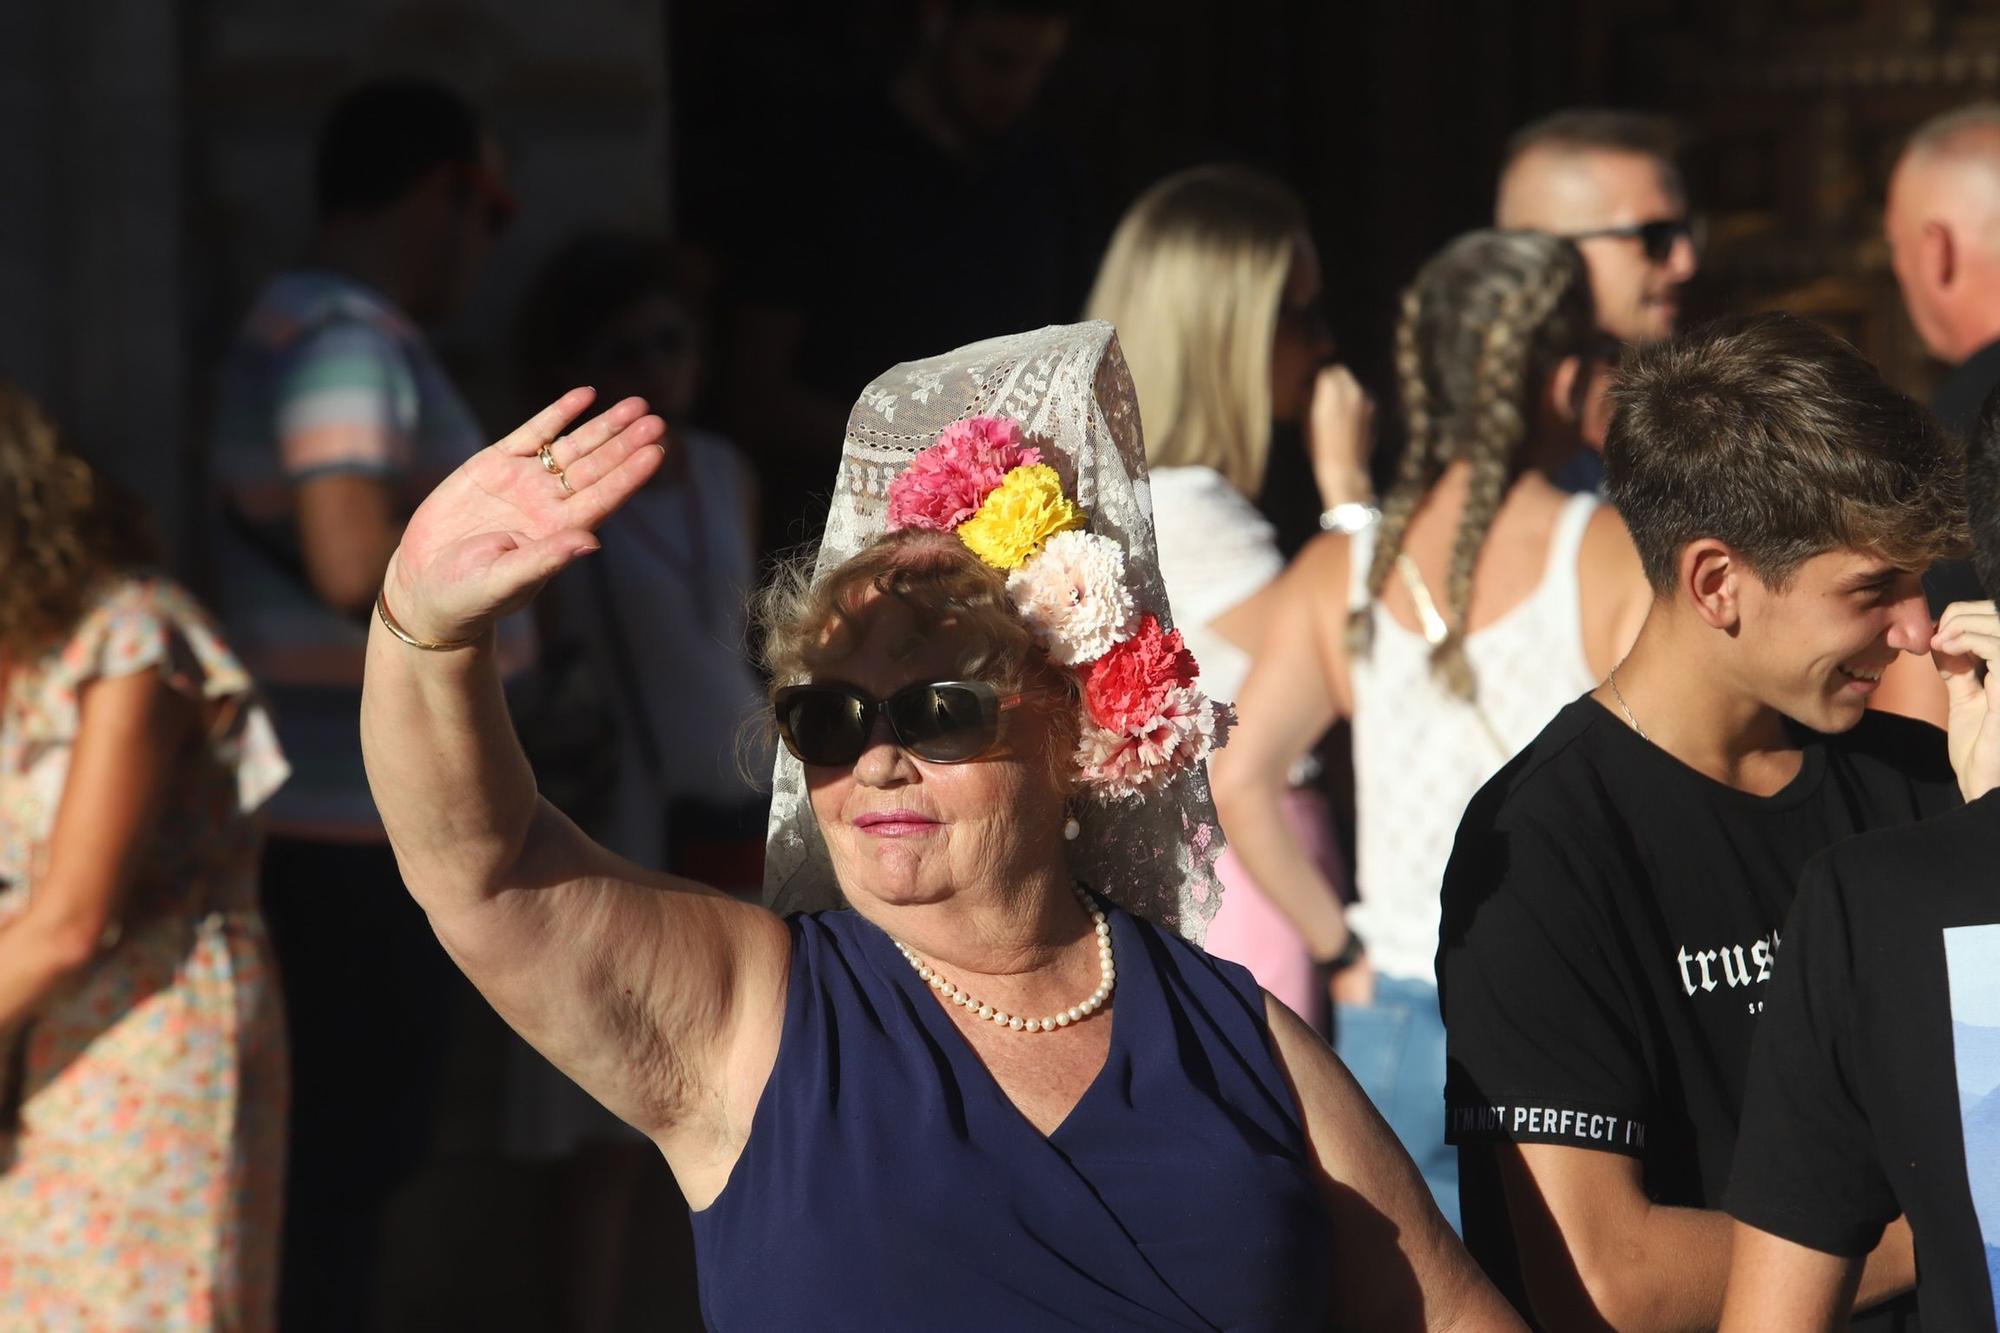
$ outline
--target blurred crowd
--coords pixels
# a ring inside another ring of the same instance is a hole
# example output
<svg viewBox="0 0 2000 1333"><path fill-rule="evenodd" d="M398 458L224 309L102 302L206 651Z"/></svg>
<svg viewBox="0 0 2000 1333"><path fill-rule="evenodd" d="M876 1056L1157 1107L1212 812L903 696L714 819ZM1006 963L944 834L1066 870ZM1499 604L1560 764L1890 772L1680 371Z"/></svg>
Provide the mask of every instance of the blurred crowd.
<svg viewBox="0 0 2000 1333"><path fill-rule="evenodd" d="M1207 696L1235 705L1235 730L1208 766L1227 849L1206 950L1235 961L1331 1044L1496 1288L1542 1327L1714 1326L1726 1291L1725 1185L1740 1132L1776 1163L1727 1195L1741 1222L1818 1254L1829 1246L1783 1207L1777 1103L1745 1068L1765 977L1802 865L1837 839L1958 802L1942 736L1878 726L1865 763L1834 755L1825 798L1760 768L1766 704L1818 735L1853 727L1862 707L1942 728L1965 703L1928 657L1948 606L1984 600L1961 536L1764 624L1760 662L1670 651L1657 605L1709 576L1656 551L1645 525L1693 493L1781 530L1787 494L1852 477L1837 533L1869 533L1864 465L1771 456L1761 489L1718 449L1685 465L1661 500L1615 445L1695 430L1762 430L1753 379L1795 371L1802 403L1836 357L1783 323L1678 336L1705 240L1672 122L1641 111L1569 108L1519 128L1494 168L1493 217L1408 274L1385 385L1360 384L1331 336L1311 218L1286 182L1241 164L1200 164L1150 185L1106 227L1080 168L1030 114L1069 33L1062 6L962 0L930 6L921 42L890 82L828 108L720 245L606 225L568 237L547 256L515 311L511 418L480 420L433 344L518 208L498 139L476 105L440 82L371 80L325 109L313 153L316 229L293 265L262 283L215 375L207 514L215 577L198 599L161 566L140 498L121 495L22 389L0 384L0 1237L0 1328L414 1328L396 1201L442 1159L471 1073L492 1152L542 1180L549 1327L697 1327L689 1223L656 1146L490 1017L411 895L379 809L359 725L385 576L424 497L519 420L582 384L605 406L636 395L667 423L665 462L597 532L598 548L500 621L489 650L541 797L620 860L759 899L773 747L749 607L776 560L821 536L853 400L884 368L1001 335L1087 320L1111 323L1140 408L1160 579ZM2000 106L1972 106L1916 128L1893 171L1883 226L1911 323L1950 373L1930 406L1959 458L2000 375ZM1886 1327L1915 1328L1908 1222L1846 1235L1847 1287ZM1572 791L1488 784L1563 727L1572 753L1644 738L1668 753L1612 754ZM1571 825L1568 859L1495 865L1466 830L1530 818ZM1705 996L1722 985L1738 1022L1661 1020L1626 951ZM1785 700L1783 676L1816 651L1847 674L1855 718ZM1715 908L1713 938L1681 938L1676 875L1760 902L1755 921ZM1833 387L1855 433L1909 438L1885 389ZM1712 683L1701 734L1674 731L1690 672ZM1854 596L1874 597L1867 635L1832 643ZM1736 788L1743 808L1706 820L1700 783ZM1867 1133L1842 1122L1839 1152L1872 1152Z"/></svg>

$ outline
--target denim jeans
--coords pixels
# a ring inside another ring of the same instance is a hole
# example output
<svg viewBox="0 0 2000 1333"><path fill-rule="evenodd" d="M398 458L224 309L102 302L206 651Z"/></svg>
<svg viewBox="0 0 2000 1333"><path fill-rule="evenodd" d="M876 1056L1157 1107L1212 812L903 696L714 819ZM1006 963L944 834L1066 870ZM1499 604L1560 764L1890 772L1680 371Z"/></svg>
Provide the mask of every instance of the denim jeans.
<svg viewBox="0 0 2000 1333"><path fill-rule="evenodd" d="M1335 1050L1409 1153L1454 1232L1460 1229L1457 1150L1444 1142L1445 1035L1435 986L1421 980L1376 976L1373 1002L1365 1006L1337 1005L1335 1017Z"/></svg>

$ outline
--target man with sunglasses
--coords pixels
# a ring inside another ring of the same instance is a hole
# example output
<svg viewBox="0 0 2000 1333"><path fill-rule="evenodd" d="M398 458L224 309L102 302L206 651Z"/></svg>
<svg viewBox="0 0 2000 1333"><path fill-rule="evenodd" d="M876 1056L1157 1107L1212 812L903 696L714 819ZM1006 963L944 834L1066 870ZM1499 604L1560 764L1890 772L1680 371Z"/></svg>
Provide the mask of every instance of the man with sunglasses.
<svg viewBox="0 0 2000 1333"><path fill-rule="evenodd" d="M1697 269L1699 232L1688 212L1682 180L1674 158L1678 133L1663 117L1620 110L1581 108L1556 112L1517 131L1505 149L1497 193L1494 224L1501 229L1541 230L1574 241L1589 268L1598 323L1609 339L1600 363L1614 366L1621 348L1653 343L1674 334L1680 312L1679 292ZM1610 377L1600 374L1586 388L1586 448L1556 475L1557 484L1576 493L1603 489L1602 441L1609 412L1603 397Z"/></svg>
<svg viewBox="0 0 2000 1333"><path fill-rule="evenodd" d="M281 1324L288 1329L355 1328L364 1319L381 1210L398 1182L424 1155L443 1033L409 1015L441 1012L449 968L404 892L364 775L357 729L369 608L408 517L430 486L483 446L486 437L421 330L456 311L514 203L500 180L497 142L460 94L432 82L398 79L363 84L333 107L319 134L315 153L316 231L303 262L269 279L249 311L223 371L213 458L222 516L216 554L221 607L248 666L268 693L294 777L273 802L261 897L283 973L294 1064ZM534 661L532 627L519 617L500 629L503 670L516 677Z"/></svg>
<svg viewBox="0 0 2000 1333"><path fill-rule="evenodd" d="M1500 174L1495 213L1496 227L1550 232L1574 240L1588 263L1601 327L1624 343L1640 346L1672 335L1680 313L1679 291L1697 271L1697 231L1688 211L1682 180L1674 159L1676 131L1660 117L1618 110L1572 109L1558 112L1524 127L1509 140Z"/></svg>

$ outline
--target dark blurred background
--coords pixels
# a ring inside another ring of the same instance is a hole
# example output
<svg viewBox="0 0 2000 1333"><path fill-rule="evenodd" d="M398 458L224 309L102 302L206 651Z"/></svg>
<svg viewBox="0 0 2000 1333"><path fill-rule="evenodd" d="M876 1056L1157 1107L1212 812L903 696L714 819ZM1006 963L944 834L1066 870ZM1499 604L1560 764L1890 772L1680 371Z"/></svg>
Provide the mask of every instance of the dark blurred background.
<svg viewBox="0 0 2000 1333"><path fill-rule="evenodd" d="M359 78L408 72L452 80L491 113L521 207L466 306L436 344L491 435L523 411L509 340L528 279L579 228L610 225L672 236L715 350L732 344L747 304L837 217L863 225L895 195L863 158L821 181L832 109L888 82L917 42L918 0L352 0L342 6L304 0L8 0L0 19L0 370L46 400L88 453L147 497L182 573L203 589L212 525L207 447L217 364L260 281L297 258L311 229L310 143L325 107ZM1514 127L1555 107L1590 104L1669 111L1686 127L1689 191L1710 235L1688 314L1784 306L1826 319L1919 395L1937 379L1903 316L1879 228L1883 186L1904 134L1931 113L2000 93L2000 0L1099 0L1078 5L1072 36L1029 118L1062 170L1021 175L1020 194L1076 220L1051 281L1062 318L1075 314L1112 222L1143 187L1176 168L1214 159L1255 163L1286 179L1305 198L1325 264L1327 312L1345 358L1379 399L1387 388L1388 331L1399 288L1444 239L1489 220L1498 149ZM554 1327L536 1179L495 1153L500 1036L466 992L441 1130L448 1153L411 1188L390 1236L399 1327ZM998 305L974 261L948 283L916 264L859 275L856 326L878 311ZM807 491L831 483L840 443L833 437L797 441L782 467ZM687 1312L690 1273L682 1255L663 1262L634 1305ZM1276 451L1267 488L1313 493L1302 450ZM710 378L710 398L758 376L754 363ZM827 390L850 401L874 366ZM711 401L696 415L729 423L726 405ZM893 360L943 351L912 344Z"/></svg>
<svg viewBox="0 0 2000 1333"><path fill-rule="evenodd" d="M730 244L747 201L768 196L822 105L889 77L914 39L916 0L667 0L368 0L339 7L296 0L107 0L89 5L24 0L0 8L0 310L0 366L46 399L89 451L146 493L189 572L199 572L204 415L216 360L259 279L296 254L310 225L308 146L320 113L343 88L369 73L420 72L453 79L491 111L523 209L440 349L492 429L516 412L504 350L509 318L529 273L576 226L608 222L664 229L683 241L718 302L714 330L727 332L731 293L758 257ZM1078 201L1101 235L1142 186L1177 166L1224 157L1263 165L1306 197L1326 262L1329 314L1350 363L1379 392L1393 296L1424 254L1488 215L1496 151L1510 129L1544 110L1582 102L1667 110L1686 121L1693 202L1711 224L1693 311L1780 304L1816 313L1856 339L1898 382L1921 391L1932 376L1902 319L1879 233L1880 191L1901 136L1926 114L2000 90L2000 3L1995 0L1485 0L1447 4L1377 0L1099 0L1083 7L1067 50L1032 115L1081 163ZM857 177L833 197L800 198L790 224L806 231L828 210L869 210L872 182ZM921 272L880 275L883 303L937 299ZM1080 303L1094 249L1072 278Z"/></svg>

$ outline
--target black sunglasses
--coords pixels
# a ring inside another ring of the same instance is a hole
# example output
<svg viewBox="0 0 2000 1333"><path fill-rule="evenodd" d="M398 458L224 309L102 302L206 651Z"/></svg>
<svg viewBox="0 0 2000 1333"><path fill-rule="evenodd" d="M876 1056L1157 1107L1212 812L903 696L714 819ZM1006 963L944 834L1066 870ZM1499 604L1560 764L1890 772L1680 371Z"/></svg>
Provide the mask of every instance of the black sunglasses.
<svg viewBox="0 0 2000 1333"><path fill-rule="evenodd" d="M877 714L886 718L895 743L913 755L933 763L963 763L992 750L999 738L1001 712L1042 691L1001 696L990 684L978 681L914 682L879 700L850 686L831 683L798 684L780 688L774 695L777 728L787 749L805 765L828 767L851 766L868 749Z"/></svg>
<svg viewBox="0 0 2000 1333"><path fill-rule="evenodd" d="M1685 236L1698 252L1705 237L1705 227L1700 219L1683 217L1651 220L1626 226L1601 228L1565 234L1565 238L1574 241L1602 238L1635 239L1639 242L1646 258L1652 263L1664 263L1669 259L1677 242Z"/></svg>

